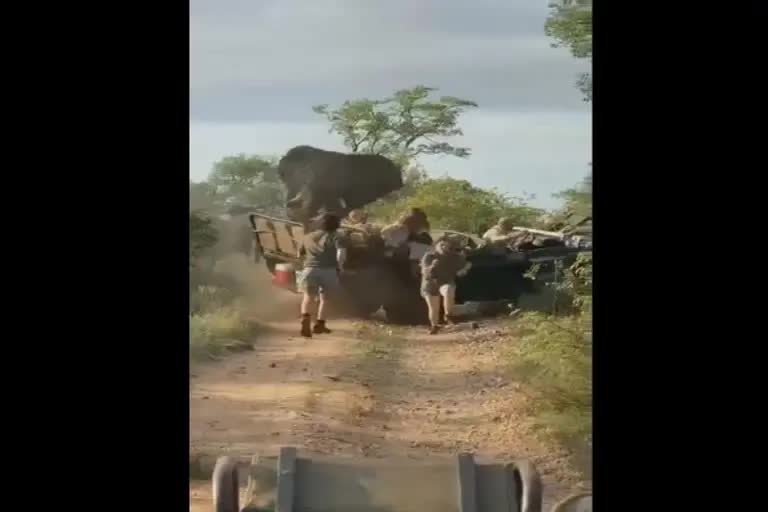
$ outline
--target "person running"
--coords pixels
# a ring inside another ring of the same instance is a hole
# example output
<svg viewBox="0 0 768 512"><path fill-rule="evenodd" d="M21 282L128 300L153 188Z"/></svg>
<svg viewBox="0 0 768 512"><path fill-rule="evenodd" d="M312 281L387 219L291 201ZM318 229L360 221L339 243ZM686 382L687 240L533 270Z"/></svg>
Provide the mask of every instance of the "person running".
<svg viewBox="0 0 768 512"><path fill-rule="evenodd" d="M430 324L429 334L435 334L439 331L440 300L442 296L446 322L450 324L456 323L453 315L456 286L455 282L456 276L464 276L472 266L460 252L453 250L448 240L442 239L435 244L434 249L425 253L421 261L422 278L421 293L427 304Z"/></svg>
<svg viewBox="0 0 768 512"><path fill-rule="evenodd" d="M299 277L299 288L303 294L303 298L301 306L301 336L312 338L312 334L331 333L325 323L325 313L327 298L337 293L340 288L338 270L343 267L346 258L347 244L345 239L337 233L341 221L337 215L326 213L320 217L320 229L306 234L299 249L299 255L304 258L304 268ZM311 328L311 313L317 304L316 323Z"/></svg>

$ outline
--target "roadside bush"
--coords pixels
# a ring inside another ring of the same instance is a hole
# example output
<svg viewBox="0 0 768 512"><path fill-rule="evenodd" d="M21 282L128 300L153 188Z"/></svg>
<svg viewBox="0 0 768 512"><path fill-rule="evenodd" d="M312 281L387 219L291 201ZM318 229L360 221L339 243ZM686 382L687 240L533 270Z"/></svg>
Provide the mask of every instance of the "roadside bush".
<svg viewBox="0 0 768 512"><path fill-rule="evenodd" d="M472 233L479 233L495 224L503 216L514 218L515 223L531 227L542 214L542 210L529 206L522 199L510 198L494 189L484 189L473 186L469 181L447 178L424 179L413 186L409 193L394 201L387 199L378 201L368 208L372 218L380 222L387 222L395 220L411 207L419 207L428 213L432 227Z"/></svg>
<svg viewBox="0 0 768 512"><path fill-rule="evenodd" d="M234 293L230 290L212 286L199 286L190 294L190 334L189 343L190 359L200 361L218 358L228 352L252 349L251 341L258 331L258 325L246 318L240 307L234 299Z"/></svg>
<svg viewBox="0 0 768 512"><path fill-rule="evenodd" d="M232 303L235 298L235 294L231 289L210 285L200 285L190 291L190 314L210 313L219 310Z"/></svg>
<svg viewBox="0 0 768 512"><path fill-rule="evenodd" d="M190 315L190 334L189 343L190 359L198 361L215 359L226 353L252 349L251 341L258 330L256 325L245 318L238 309L225 307L212 312L203 313Z"/></svg>
<svg viewBox="0 0 768 512"><path fill-rule="evenodd" d="M534 412L541 425L552 430L555 434L588 442L591 436L592 396L592 359L591 314L581 313L569 316L554 317L540 313L527 313L516 320L515 329L518 340L511 350L512 370L525 381L534 398Z"/></svg>
<svg viewBox="0 0 768 512"><path fill-rule="evenodd" d="M573 265L566 270L564 281L556 287L570 298L571 306L569 314L524 313L514 321L513 334L518 340L511 347L510 359L513 372L522 380L533 397L534 413L540 425L567 442L576 441L587 446L591 445L592 420L592 255L581 255Z"/></svg>
<svg viewBox="0 0 768 512"><path fill-rule="evenodd" d="M195 261L205 250L213 246L218 239L218 233L212 224L212 220L199 212L189 212L189 250L190 260L189 267L194 267Z"/></svg>

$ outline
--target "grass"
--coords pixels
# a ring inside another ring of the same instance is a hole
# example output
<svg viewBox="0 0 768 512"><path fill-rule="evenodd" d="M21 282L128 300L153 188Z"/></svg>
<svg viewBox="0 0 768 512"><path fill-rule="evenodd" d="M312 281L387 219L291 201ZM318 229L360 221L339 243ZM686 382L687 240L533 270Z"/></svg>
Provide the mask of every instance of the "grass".
<svg viewBox="0 0 768 512"><path fill-rule="evenodd" d="M567 307L557 307L558 315L539 312L530 312L520 316L511 325L512 335L517 341L510 344L509 360L512 371L523 384L532 398L532 412L539 426L545 429L565 445L576 452L587 453L591 447L592 431L592 312L591 304L592 272L591 254L581 254L575 262L563 271L563 279L556 287L558 294L566 298Z"/></svg>
<svg viewBox="0 0 768 512"><path fill-rule="evenodd" d="M226 290L208 286L200 286L191 295L191 309L189 321L190 330L189 349L190 359L196 361L215 360L230 352L234 352L252 349L252 340L259 330L259 326L245 317L237 302L232 300L230 293Z"/></svg>
<svg viewBox="0 0 768 512"><path fill-rule="evenodd" d="M373 358L380 359L392 359L397 357L401 348L402 343L405 339L404 328L400 326L385 325L368 322L361 322L355 332L355 336L362 341L363 357L367 359Z"/></svg>
<svg viewBox="0 0 768 512"><path fill-rule="evenodd" d="M405 340L405 329L400 326L383 325L370 322L359 322L354 336L360 340L359 351L356 357L356 369L371 376L378 375L382 379L382 375L387 376L381 384L389 382L394 374L394 369L398 364L400 356ZM380 369L384 367L391 368L393 372L386 372L374 371L374 369Z"/></svg>
<svg viewBox="0 0 768 512"><path fill-rule="evenodd" d="M522 382L527 393L532 396L532 413L538 425L567 446L590 447L592 431L592 347L590 314L576 314L565 316L552 316L540 313L527 313L516 318L512 324L512 334L517 340L510 345L508 356L511 371Z"/></svg>

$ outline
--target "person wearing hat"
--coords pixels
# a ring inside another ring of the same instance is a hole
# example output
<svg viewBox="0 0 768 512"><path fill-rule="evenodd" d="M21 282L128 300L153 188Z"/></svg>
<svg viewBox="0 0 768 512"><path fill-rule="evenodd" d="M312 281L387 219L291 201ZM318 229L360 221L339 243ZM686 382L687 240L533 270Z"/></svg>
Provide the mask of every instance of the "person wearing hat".
<svg viewBox="0 0 768 512"><path fill-rule="evenodd" d="M304 268L298 277L298 284L303 296L301 307L301 335L305 337L312 337L312 333L319 334L332 332L325 326L325 312L328 296L332 296L340 290L338 270L343 267L346 258L347 244L346 239L337 233L340 223L340 219L338 215L331 213L323 213L319 219L319 229L305 235L299 250L299 254L304 260ZM317 305L315 326L311 326L311 313Z"/></svg>

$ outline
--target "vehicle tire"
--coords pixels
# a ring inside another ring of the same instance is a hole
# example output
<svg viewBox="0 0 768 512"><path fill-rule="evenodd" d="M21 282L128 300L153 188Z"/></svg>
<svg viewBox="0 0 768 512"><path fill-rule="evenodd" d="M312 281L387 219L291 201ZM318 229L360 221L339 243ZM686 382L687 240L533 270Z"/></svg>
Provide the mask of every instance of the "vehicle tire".
<svg viewBox="0 0 768 512"><path fill-rule="evenodd" d="M230 457L220 457L216 463L212 477L214 509L215 512L239 512L239 489L237 461Z"/></svg>

